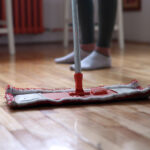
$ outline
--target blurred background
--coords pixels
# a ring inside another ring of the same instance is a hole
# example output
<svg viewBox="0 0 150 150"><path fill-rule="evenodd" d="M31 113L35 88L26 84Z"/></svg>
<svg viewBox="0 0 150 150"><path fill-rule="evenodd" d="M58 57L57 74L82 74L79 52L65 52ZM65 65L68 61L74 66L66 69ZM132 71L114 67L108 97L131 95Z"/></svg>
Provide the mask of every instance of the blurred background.
<svg viewBox="0 0 150 150"><path fill-rule="evenodd" d="M16 0L12 0L12 13L13 11L12 17L14 29L15 39L16 44L40 43L55 42L64 42L64 32L64 28L67 35L66 30L66 24L69 24L69 37L65 37L66 38L70 38L66 40L72 41L72 32L70 24L71 24L71 14L70 1L68 0L21 0L23 1ZM149 29L150 25L150 21L149 17L150 11L149 7L150 5L150 0L123 0L121 6L122 4L123 9L117 13L120 19L120 13L122 13L122 22L123 26L122 31L122 40L133 42L139 42L150 43L150 31ZM0 0L0 11L1 29L7 26L3 25L5 19L7 19L5 11L7 7L5 4L5 0ZM7 44L8 42L7 37L3 31L0 37L0 45ZM97 13L95 13L95 24L97 21ZM114 39L118 39L118 36L114 34ZM96 0L94 0L96 10L97 12L96 4ZM65 46L67 45L65 42ZM11 11L10 14L11 16Z"/></svg>

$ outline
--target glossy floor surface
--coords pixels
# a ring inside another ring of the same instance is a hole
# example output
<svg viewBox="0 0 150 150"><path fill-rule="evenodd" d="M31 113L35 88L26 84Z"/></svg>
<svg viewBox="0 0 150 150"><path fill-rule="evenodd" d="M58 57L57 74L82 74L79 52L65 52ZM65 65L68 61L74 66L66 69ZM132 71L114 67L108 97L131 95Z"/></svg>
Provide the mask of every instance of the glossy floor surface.
<svg viewBox="0 0 150 150"><path fill-rule="evenodd" d="M7 107L4 97L5 87L9 84L18 87L28 88L29 87L37 88L41 87L48 88L74 88L73 72L69 70L69 65L59 65L54 63L53 59L56 57L62 56L70 51L72 47L66 50L63 49L61 44L43 44L41 45L23 45L17 46L17 53L16 57L9 57L6 46L1 46L0 49L0 124L0 150L150 150L150 100L145 100L108 103L93 105L68 106L56 107L42 107L16 110L12 110ZM126 47L125 52L120 51L114 42L112 51L113 65L111 69L98 70L94 71L84 71L84 87L91 87L101 85L108 85L125 83L129 83L131 80L136 79L144 86L150 84L150 46L143 44L127 44Z"/></svg>

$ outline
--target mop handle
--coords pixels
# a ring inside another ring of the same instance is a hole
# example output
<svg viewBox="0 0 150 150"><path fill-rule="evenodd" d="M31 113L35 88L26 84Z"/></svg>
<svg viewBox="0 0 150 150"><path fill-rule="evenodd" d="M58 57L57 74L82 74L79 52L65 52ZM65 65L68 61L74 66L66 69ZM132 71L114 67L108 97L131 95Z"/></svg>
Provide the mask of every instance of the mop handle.
<svg viewBox="0 0 150 150"><path fill-rule="evenodd" d="M73 31L74 47L74 53L75 69L75 73L80 73L81 71L80 56L80 51L79 36L79 22L78 17L77 4L77 0L72 0L72 13L73 27Z"/></svg>
<svg viewBox="0 0 150 150"><path fill-rule="evenodd" d="M72 13L73 27L73 31L74 47L74 54L75 70L74 78L75 80L75 95L79 95L81 96L85 95L85 93L83 89L82 84L83 76L81 72L80 56L80 51L79 36L79 22L78 17L77 4L77 0L72 0Z"/></svg>

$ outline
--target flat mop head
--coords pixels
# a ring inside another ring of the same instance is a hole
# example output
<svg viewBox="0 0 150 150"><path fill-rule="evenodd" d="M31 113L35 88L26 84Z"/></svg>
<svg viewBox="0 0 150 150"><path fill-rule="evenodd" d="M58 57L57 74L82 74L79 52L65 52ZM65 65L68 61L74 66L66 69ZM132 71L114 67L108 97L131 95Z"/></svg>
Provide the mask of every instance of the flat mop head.
<svg viewBox="0 0 150 150"><path fill-rule="evenodd" d="M53 90L45 89L24 89L16 88L8 86L6 90L6 94L5 96L8 106L15 108L20 107L31 106L35 106L43 104L55 105L70 104L92 103L100 103L106 101L117 101L129 99L147 99L150 95L150 87L144 88L140 87L137 81L132 81L130 84L120 85L105 86L101 86L94 88L86 89L84 90L85 94L83 96L74 94L75 89L57 89Z"/></svg>
<svg viewBox="0 0 150 150"><path fill-rule="evenodd" d="M69 103L68 104L90 103L109 101L113 101L128 99L139 99L148 98L150 94L150 87L144 88L144 89L140 87L137 81L134 81L129 84L125 85L102 86L101 86L94 88L84 89L83 91L82 84L82 78L80 59L80 54L79 33L79 26L77 8L77 0L72 0L72 7L73 29L74 41L75 73L75 89L56 89L52 90L46 89L25 89L15 88L8 86L5 97L6 97L7 103L10 107L21 107L39 105L43 104L58 105Z"/></svg>

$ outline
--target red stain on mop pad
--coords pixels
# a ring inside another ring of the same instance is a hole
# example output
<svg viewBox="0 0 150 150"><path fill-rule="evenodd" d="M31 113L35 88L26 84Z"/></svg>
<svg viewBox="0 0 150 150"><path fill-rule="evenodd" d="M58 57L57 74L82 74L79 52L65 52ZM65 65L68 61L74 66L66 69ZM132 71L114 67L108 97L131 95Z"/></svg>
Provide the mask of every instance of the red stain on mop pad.
<svg viewBox="0 0 150 150"><path fill-rule="evenodd" d="M58 100L63 98L70 97L69 93L65 92L61 93L43 93L42 95L47 98L52 99Z"/></svg>
<svg viewBox="0 0 150 150"><path fill-rule="evenodd" d="M84 97L85 98L91 95L90 93L86 95L86 94L82 96L77 95L74 91L74 93L72 92L63 92L59 93L42 93L43 96L50 99L59 100L67 98L80 97Z"/></svg>
<svg viewBox="0 0 150 150"><path fill-rule="evenodd" d="M80 96L74 92L75 93L71 92L67 92L53 93L42 93L43 96L50 99L59 100L64 98L65 100L65 98L80 97L86 98L90 96L97 95L98 97L98 95L100 96L105 95L109 95L114 93L118 93L112 90L108 90L101 87L96 87L98 88L92 88L90 92L84 92L85 94L81 96Z"/></svg>

